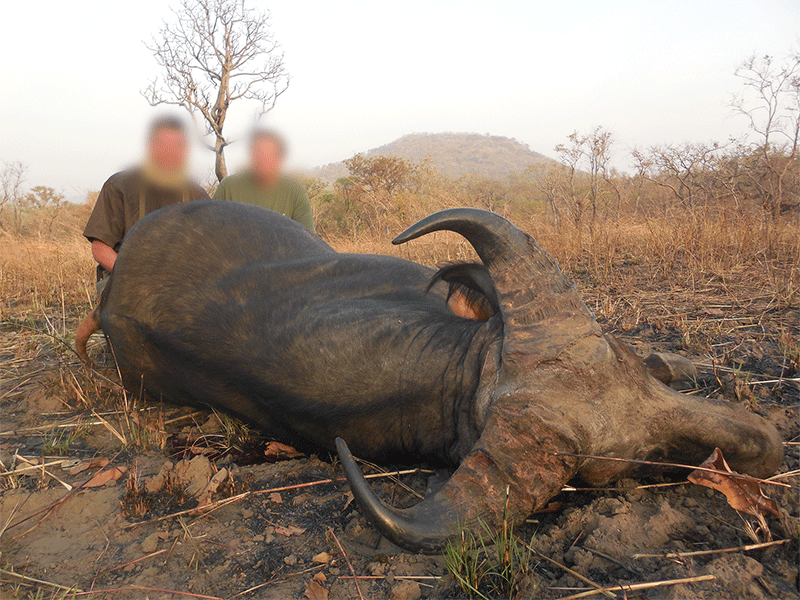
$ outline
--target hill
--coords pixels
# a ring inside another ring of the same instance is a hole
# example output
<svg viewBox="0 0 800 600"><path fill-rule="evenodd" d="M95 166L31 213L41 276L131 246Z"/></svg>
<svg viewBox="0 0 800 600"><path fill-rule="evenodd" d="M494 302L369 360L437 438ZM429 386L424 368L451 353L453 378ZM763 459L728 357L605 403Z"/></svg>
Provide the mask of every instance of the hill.
<svg viewBox="0 0 800 600"><path fill-rule="evenodd" d="M501 179L512 173L520 173L532 164L554 162L552 159L533 151L526 145L514 139L501 136L482 135L474 133L414 133L402 137L388 144L365 152L364 156L392 156L411 161L418 164L429 157L435 169L450 177L455 178L472 173L491 179ZM349 174L342 161L315 168L311 175L329 181L333 181Z"/></svg>

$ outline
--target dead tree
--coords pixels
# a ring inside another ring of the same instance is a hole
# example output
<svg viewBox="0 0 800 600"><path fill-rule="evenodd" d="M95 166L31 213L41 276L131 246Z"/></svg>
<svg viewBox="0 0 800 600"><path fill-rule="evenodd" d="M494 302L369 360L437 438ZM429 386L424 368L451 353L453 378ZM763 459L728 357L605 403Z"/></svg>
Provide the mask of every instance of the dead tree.
<svg viewBox="0 0 800 600"><path fill-rule="evenodd" d="M248 8L245 0L181 0L180 7L173 11L178 21L164 24L148 49L153 52L157 62L163 69L162 76L153 80L142 93L151 105L168 104L182 106L195 118L199 112L207 133L215 139L213 145L206 145L216 153L215 174L220 181L228 174L223 150L230 143L223 131L230 103L240 99L255 101L260 107L259 117L272 109L278 96L287 89L289 79L283 63L283 56L269 26L269 14Z"/></svg>

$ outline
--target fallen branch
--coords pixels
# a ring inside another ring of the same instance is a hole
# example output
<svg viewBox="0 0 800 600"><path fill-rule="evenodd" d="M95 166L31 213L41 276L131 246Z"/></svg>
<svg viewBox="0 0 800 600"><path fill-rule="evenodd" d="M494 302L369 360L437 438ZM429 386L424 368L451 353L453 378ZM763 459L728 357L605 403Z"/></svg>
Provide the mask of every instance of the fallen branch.
<svg viewBox="0 0 800 600"><path fill-rule="evenodd" d="M663 554L635 554L630 557L635 559L644 558L661 558L665 559L680 558L692 556L727 553L741 551L750 551L783 544L788 543L790 539L783 539L774 541L729 548L710 550L699 551L679 552Z"/></svg>
<svg viewBox="0 0 800 600"><path fill-rule="evenodd" d="M560 598L560 600L574 600L591 596L607 591L618 591L625 592L652 588L714 580L716 579L716 575L704 575L695 577L634 584L622 584L614 586L609 586L596 590L589 590L584 592Z"/></svg>

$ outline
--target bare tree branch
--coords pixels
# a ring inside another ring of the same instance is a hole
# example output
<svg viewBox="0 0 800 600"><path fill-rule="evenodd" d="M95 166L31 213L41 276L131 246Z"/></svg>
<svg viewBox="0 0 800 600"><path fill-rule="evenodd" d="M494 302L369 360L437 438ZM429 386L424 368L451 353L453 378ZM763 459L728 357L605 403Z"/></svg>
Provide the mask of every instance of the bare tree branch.
<svg viewBox="0 0 800 600"><path fill-rule="evenodd" d="M269 14L249 8L245 0L181 0L180 7L174 11L175 22L165 22L159 32L147 46L164 72L141 92L151 105L166 104L180 106L194 116L199 114L205 130L214 140L212 148L216 155L215 171L219 181L227 175L223 149L231 142L224 136L224 126L230 103L242 99L255 101L259 107L258 116L263 115L274 107L277 99L288 87L289 77L283 62L283 54L269 27Z"/></svg>

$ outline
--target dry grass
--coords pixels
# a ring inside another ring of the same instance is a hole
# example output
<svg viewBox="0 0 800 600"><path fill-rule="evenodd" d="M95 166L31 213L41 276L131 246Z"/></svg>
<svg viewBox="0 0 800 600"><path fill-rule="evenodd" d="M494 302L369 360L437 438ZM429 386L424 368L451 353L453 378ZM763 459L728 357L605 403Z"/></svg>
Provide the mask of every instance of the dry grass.
<svg viewBox="0 0 800 600"><path fill-rule="evenodd" d="M796 384L758 384L769 377L746 360L758 351L798 370L800 329L796 311L800 303L800 230L796 220L766 222L756 216L701 213L618 219L598 222L592 232L564 225L557 230L546 213L521 211L507 216L534 236L576 280L588 305L594 310L605 328L635 341L648 331L693 354L706 357L711 376L695 393L726 396L756 405L763 399L782 399L788 405L800 386ZM0 353L4 362L0 382L4 395L48 393L61 399L65 415L44 415L34 434L51 436L54 448L80 434L106 440L101 454L111 457L119 451L164 447L166 430L192 422L195 415L142 404L123 392L114 373L85 372L69 348L75 327L94 302L94 266L87 243L76 231L56 237L0 237ZM390 245L391 238L424 214L448 205L446 199L419 206L404 205L396 214L385 214L372 230L325 236L338 251L389 254L433 266L443 262L475 259L471 247L455 233L437 233L399 247ZM133 514L143 512L137 479L128 479ZM224 426L216 433L230 445L231 432ZM47 591L46 582L29 579L28 584ZM2 485L13 487L18 479L8 476Z"/></svg>

